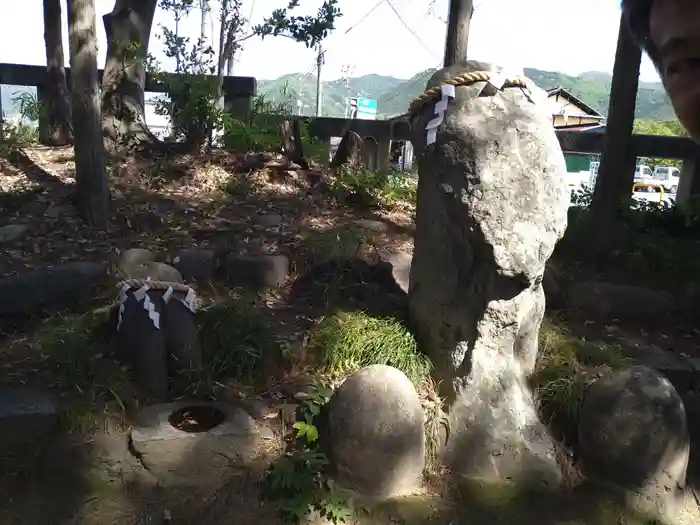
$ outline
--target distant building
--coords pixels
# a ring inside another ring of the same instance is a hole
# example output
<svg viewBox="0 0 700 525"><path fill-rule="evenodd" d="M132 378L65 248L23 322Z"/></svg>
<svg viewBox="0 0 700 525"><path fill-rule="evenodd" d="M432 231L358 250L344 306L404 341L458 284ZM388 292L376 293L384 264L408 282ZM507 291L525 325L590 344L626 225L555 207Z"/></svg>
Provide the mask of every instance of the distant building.
<svg viewBox="0 0 700 525"><path fill-rule="evenodd" d="M603 124L606 118L603 115L564 89L559 87L547 91L548 99L551 108L552 124L557 130L582 130Z"/></svg>
<svg viewBox="0 0 700 525"><path fill-rule="evenodd" d="M547 91L551 114L552 124L556 130L591 132L605 129L605 117L593 108L563 88L559 87ZM597 161L597 156L574 153L564 153L568 172L584 178L588 177L591 167L591 162Z"/></svg>

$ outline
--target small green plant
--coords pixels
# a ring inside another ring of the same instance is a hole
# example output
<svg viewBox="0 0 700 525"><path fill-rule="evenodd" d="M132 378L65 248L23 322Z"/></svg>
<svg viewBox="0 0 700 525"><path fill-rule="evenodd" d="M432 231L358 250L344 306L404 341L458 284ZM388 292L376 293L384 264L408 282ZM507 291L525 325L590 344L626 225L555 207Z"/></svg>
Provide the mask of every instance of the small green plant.
<svg viewBox="0 0 700 525"><path fill-rule="evenodd" d="M36 143L39 138L37 126L31 124L43 116L46 109L42 103L38 100L36 95L28 92L20 92L12 97L13 105L17 107L18 113L18 118L14 121L6 121L0 128L0 155L5 156L9 154L11 148L17 146L23 146Z"/></svg>
<svg viewBox="0 0 700 525"><path fill-rule="evenodd" d="M264 369L266 364L280 356L279 342L275 336L271 321L263 312L248 304L242 299L230 298L213 304L199 311L197 317L203 356L206 362L203 377L204 384L197 382L192 383L190 390L205 390L197 393L211 393L218 381L224 378L233 377L247 385L259 384L264 378Z"/></svg>
<svg viewBox="0 0 700 525"><path fill-rule="evenodd" d="M354 203L366 207L389 206L393 205L400 201L415 202L417 191L417 178L410 173L397 171L387 172L377 172L369 170L340 167L331 182L331 191L342 201Z"/></svg>
<svg viewBox="0 0 700 525"><path fill-rule="evenodd" d="M337 493L332 482L326 475L329 460L319 449L319 431L317 423L322 407L328 400L333 392L331 387L320 382L312 390L308 398L304 400L297 410L297 420L293 426L295 434L289 451L272 465L267 479L270 495L286 500L281 509L284 522L296 524L313 511L317 511L323 517L334 523L343 523L353 514L348 505Z"/></svg>

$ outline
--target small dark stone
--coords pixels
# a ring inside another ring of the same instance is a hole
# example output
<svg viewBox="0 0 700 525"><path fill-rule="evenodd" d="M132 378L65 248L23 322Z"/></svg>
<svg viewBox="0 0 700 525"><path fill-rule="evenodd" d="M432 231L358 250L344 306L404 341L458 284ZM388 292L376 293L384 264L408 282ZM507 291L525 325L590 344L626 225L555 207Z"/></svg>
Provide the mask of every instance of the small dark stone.
<svg viewBox="0 0 700 525"><path fill-rule="evenodd" d="M57 399L49 393L36 389L26 387L0 388L0 449L6 454L11 450L13 455L17 453L25 453L29 456L34 456L36 452L54 432L59 420L59 409Z"/></svg>
<svg viewBox="0 0 700 525"><path fill-rule="evenodd" d="M289 257L282 255L264 255L258 256L228 255L224 262L224 272L227 282L234 286L244 286L259 290L282 285L289 275L290 265Z"/></svg>
<svg viewBox="0 0 700 525"><path fill-rule="evenodd" d="M173 257L173 265L181 274L185 281L195 281L201 283L206 283L212 281L218 269L218 260L216 250L191 248L181 250Z"/></svg>
<svg viewBox="0 0 700 525"><path fill-rule="evenodd" d="M10 224L0 227L0 244L5 243L9 243L23 237L27 230L28 230L28 226L23 224Z"/></svg>
<svg viewBox="0 0 700 525"><path fill-rule="evenodd" d="M24 316L34 314L46 308L59 308L71 306L81 299L92 295L95 287L103 284L108 276L107 265L101 263L83 262L70 262L58 266L39 268L12 276L0 278L0 317Z"/></svg>

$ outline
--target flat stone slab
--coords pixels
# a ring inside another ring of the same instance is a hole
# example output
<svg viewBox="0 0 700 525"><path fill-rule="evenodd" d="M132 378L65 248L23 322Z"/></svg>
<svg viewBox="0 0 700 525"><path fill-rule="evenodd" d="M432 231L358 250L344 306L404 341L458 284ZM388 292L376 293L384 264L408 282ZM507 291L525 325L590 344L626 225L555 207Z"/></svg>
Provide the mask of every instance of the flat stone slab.
<svg viewBox="0 0 700 525"><path fill-rule="evenodd" d="M130 436L132 447L146 468L164 485L201 485L202 480L215 480L224 469L234 466L242 466L250 462L265 443L276 438L272 429L256 421L242 408L225 403L198 401L179 401L154 405L144 408L137 419L137 424L132 428ZM212 423L217 423L211 428L198 431L186 431L174 426L173 414L184 414L194 428L197 421Z"/></svg>
<svg viewBox="0 0 700 525"><path fill-rule="evenodd" d="M57 399L51 394L38 389L24 387L0 388L0 451L8 448L21 449L29 454L54 432L58 424L59 418L59 407Z"/></svg>
<svg viewBox="0 0 700 525"><path fill-rule="evenodd" d="M106 264L90 262L70 262L55 266L39 268L12 276L0 278L0 317L5 316L9 317L35 314L45 308L59 308L72 305L83 297L89 297L93 292L93 288L104 282L108 276Z"/></svg>

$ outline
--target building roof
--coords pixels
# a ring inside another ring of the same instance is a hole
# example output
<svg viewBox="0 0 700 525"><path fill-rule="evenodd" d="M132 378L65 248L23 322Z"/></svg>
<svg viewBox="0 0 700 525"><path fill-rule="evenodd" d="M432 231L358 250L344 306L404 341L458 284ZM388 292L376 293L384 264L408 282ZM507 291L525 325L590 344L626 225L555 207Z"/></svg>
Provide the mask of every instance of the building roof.
<svg viewBox="0 0 700 525"><path fill-rule="evenodd" d="M584 111L585 111L588 116L597 117L604 119L604 116L596 110L563 88L557 87L558 88L551 89L547 91L548 98L552 98L554 96L558 96L563 98Z"/></svg>

